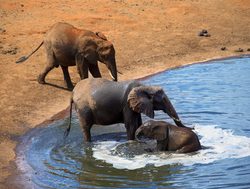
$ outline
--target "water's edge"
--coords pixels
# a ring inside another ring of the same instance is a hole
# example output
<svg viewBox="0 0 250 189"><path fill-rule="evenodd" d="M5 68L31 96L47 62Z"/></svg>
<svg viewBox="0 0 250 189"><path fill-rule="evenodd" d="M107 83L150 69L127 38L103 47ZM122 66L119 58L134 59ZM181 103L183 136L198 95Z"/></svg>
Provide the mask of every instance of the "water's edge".
<svg viewBox="0 0 250 189"><path fill-rule="evenodd" d="M169 68L163 70L146 76L135 79L141 81L142 81L153 76L160 74L166 71L173 70L186 67L189 66L197 64L203 64L212 63L216 61L228 60L238 58L245 58L250 57L250 54L245 54L241 55L236 55L224 57L214 57L210 59L206 59L201 61L194 62L190 62L186 63L185 64L180 66L176 66Z"/></svg>
<svg viewBox="0 0 250 189"><path fill-rule="evenodd" d="M17 168L16 171L11 174L7 179L7 184L13 187L14 186L18 188L32 188L32 183L26 175L27 174L24 173L29 171L20 170L18 167L17 163L18 157L22 157L23 153L24 154L23 150L28 144L27 142L29 141L31 136L32 136L38 132L43 128L47 127L51 124L55 123L61 120L65 120L69 115L68 110L69 112L69 107L66 107L68 108L62 110L55 114L50 118L45 120L41 123L37 125L33 128L29 130L17 139L18 143L16 146L15 151L15 158L13 161L14 166ZM146 79L164 72L170 70L172 70L189 66L196 64L212 63L216 61L224 60L228 60L236 58L243 58L250 57L250 54L246 54L242 55L225 57L218 57L201 61L190 63L185 64L185 65L168 68L158 72L149 75L144 77L139 78L135 79L141 81L146 80Z"/></svg>

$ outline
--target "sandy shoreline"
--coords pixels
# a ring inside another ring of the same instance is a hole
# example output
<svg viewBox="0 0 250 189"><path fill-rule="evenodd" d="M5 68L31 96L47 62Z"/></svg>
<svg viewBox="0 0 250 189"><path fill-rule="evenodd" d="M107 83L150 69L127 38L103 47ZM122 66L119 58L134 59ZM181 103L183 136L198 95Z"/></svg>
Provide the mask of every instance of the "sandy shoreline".
<svg viewBox="0 0 250 189"><path fill-rule="evenodd" d="M57 87L49 85L41 85L36 82L36 78L45 65L44 50L40 50L26 63L18 65L14 63L19 57L28 54L41 42L44 34L51 25L59 21L68 22L80 28L85 28L95 31L102 31L114 44L116 49L117 67L124 75L118 75L118 80L135 79L140 78L166 70L207 60L249 54L247 50L250 46L250 20L250 3L246 0L237 0L219 1L213 0L205 2L188 0L180 1L168 1L142 2L134 3L134 1L107 1L103 4L97 5L90 1L76 1L72 3L68 2L54 1L49 4L43 1L29 1L25 0L21 3L17 1L0 3L0 16L2 20L0 27L0 82L1 86L0 95L0 126L0 188L13 187L11 177L17 173L15 162L15 149L20 137L29 130L41 124L45 125L52 121L67 116L67 111L60 111L68 108L70 92L62 89L64 85L61 69L54 70L48 75L47 82ZM75 67L71 67L70 72L74 83L78 82L79 78ZM198 37L198 32L202 29L207 29L212 37ZM104 78L109 78L106 68L101 64L101 71ZM244 49L244 52L234 52L240 48ZM222 52L221 48L226 46L227 50Z"/></svg>

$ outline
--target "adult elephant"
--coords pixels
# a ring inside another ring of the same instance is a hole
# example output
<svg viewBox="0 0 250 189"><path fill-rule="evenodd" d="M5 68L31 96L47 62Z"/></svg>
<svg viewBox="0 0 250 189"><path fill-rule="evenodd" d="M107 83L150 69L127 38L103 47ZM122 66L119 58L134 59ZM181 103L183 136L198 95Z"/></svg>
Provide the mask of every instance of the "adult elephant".
<svg viewBox="0 0 250 189"><path fill-rule="evenodd" d="M139 127L136 131L135 136L138 141L142 136L157 140L157 149L161 151L174 151L180 153L184 153L193 152L198 150L202 148L201 147L199 140L197 136L191 129L187 128L176 127L176 126L169 123L163 121L159 121L149 120Z"/></svg>
<svg viewBox="0 0 250 189"><path fill-rule="evenodd" d="M78 82L73 91L70 109L70 121L71 119L72 105L74 102L76 109L80 124L83 129L85 141L91 141L91 137L90 130L93 124L108 125L118 123L124 123L126 128L128 140L133 140L135 137L135 131L142 123L141 112L151 118L154 118L154 110L162 110L172 118L178 126L185 127L180 120L173 106L161 87L151 86L145 86L137 81L131 81L115 82L100 78L89 78ZM71 122L70 122L65 134L67 136L70 130Z"/></svg>
<svg viewBox="0 0 250 189"><path fill-rule="evenodd" d="M53 68L61 66L64 75L64 79L66 83L68 88L72 89L73 87L68 70L68 66L77 66L78 72L81 78L84 79L88 77L88 70L95 77L101 77L97 62L99 61L105 64L109 70L111 76L114 81L117 81L117 72L115 54L115 50L113 44L100 32L95 33L91 31L76 28L68 23L56 23L47 33L42 43L31 53L27 56L22 57L15 63L20 63L25 61L33 54L44 44L47 56L47 65L43 72L39 75L38 80L39 84L44 84L46 75L50 72Z"/></svg>

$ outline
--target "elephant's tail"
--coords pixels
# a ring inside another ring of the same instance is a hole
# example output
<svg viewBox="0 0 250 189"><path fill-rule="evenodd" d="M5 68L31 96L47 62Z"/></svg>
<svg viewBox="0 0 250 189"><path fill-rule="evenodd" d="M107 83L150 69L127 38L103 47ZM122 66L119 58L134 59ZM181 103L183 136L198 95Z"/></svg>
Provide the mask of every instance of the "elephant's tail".
<svg viewBox="0 0 250 189"><path fill-rule="evenodd" d="M44 42L42 41L40 45L33 51L27 56L23 56L19 58L16 62L17 63L21 63L25 61L32 55L42 46Z"/></svg>
<svg viewBox="0 0 250 189"><path fill-rule="evenodd" d="M70 111L69 122L68 127L65 131L64 133L64 137L67 137L69 134L71 127L72 112L73 99L71 96L70 103Z"/></svg>

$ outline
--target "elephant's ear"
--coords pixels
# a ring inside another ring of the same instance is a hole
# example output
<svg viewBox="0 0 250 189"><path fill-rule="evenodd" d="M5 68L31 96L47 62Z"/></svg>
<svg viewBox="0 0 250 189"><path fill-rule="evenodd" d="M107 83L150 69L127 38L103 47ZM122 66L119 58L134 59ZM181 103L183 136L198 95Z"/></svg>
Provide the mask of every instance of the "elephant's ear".
<svg viewBox="0 0 250 189"><path fill-rule="evenodd" d="M158 126L155 126L152 128L153 138L160 141L163 140L167 139L168 137L168 127L161 126L157 125Z"/></svg>
<svg viewBox="0 0 250 189"><path fill-rule="evenodd" d="M98 56L96 50L97 49L97 45L95 41L95 38L91 37L87 37L83 38L79 46L79 55L83 57L82 58L86 59L89 63L96 63Z"/></svg>
<svg viewBox="0 0 250 189"><path fill-rule="evenodd" d="M86 48L85 52L83 54L84 58L88 60L89 63L96 63L98 59L97 58L98 56L95 49L92 47L88 47L90 48Z"/></svg>
<svg viewBox="0 0 250 189"><path fill-rule="evenodd" d="M151 118L154 118L154 114L153 103L152 104L153 100L152 97L145 89L145 87L141 86L137 87L136 87L131 90L128 96L128 98L127 100L130 108L134 111L138 113L142 113L146 115Z"/></svg>

